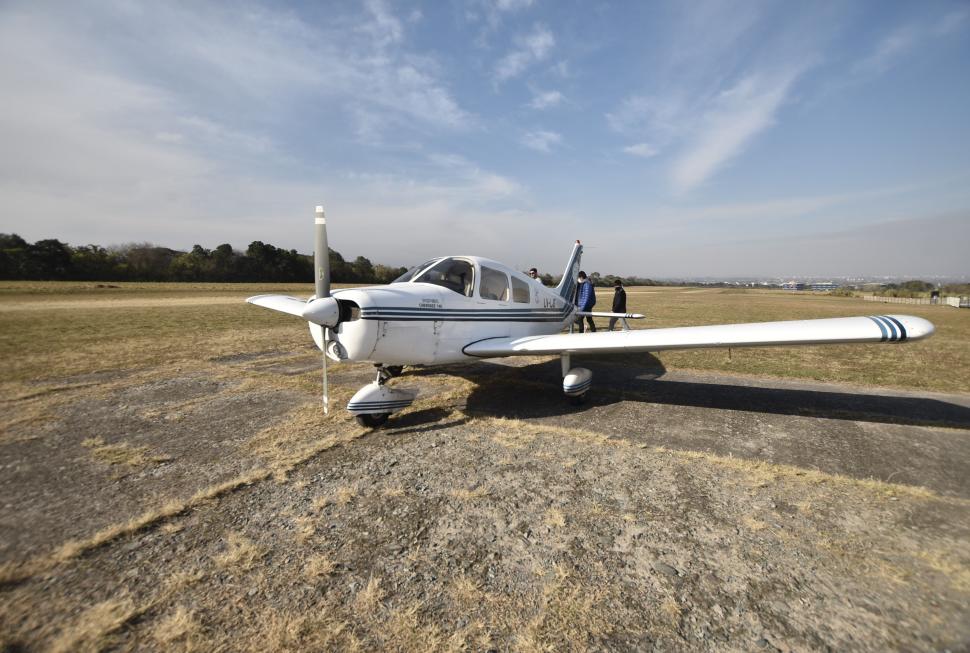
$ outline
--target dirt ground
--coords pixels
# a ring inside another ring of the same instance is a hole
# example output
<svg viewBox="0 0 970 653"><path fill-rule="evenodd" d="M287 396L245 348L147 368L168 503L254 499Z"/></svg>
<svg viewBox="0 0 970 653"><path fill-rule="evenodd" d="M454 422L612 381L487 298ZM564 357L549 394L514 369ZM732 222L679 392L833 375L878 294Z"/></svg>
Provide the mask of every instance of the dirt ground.
<svg viewBox="0 0 970 653"><path fill-rule="evenodd" d="M197 361L45 379L1 400L6 414L0 446L0 650L470 650L777 650L970 651L970 395L903 391L665 370L655 357L582 359L594 372L593 398L583 407L569 407L561 397L558 359L527 359L408 371L392 383L418 389L420 399L378 431L360 429L340 407L373 375L368 365L332 366L336 411L324 418L319 406L318 355L308 346L214 356L200 351Z"/></svg>

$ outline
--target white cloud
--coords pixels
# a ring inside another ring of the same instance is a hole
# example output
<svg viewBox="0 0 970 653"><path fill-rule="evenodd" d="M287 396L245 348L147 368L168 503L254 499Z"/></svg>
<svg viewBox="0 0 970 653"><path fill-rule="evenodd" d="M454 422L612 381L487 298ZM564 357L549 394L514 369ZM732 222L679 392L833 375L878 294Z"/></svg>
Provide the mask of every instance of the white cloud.
<svg viewBox="0 0 970 653"><path fill-rule="evenodd" d="M534 4L534 0L495 0L494 6L497 10L507 12L516 12L530 7Z"/></svg>
<svg viewBox="0 0 970 653"><path fill-rule="evenodd" d="M557 90L538 92L534 91L533 99L530 101L529 106L534 109L541 110L557 106L563 102L564 96Z"/></svg>
<svg viewBox="0 0 970 653"><path fill-rule="evenodd" d="M542 152L550 152L553 146L559 145L562 141L562 137L559 133L543 130L539 130L525 133L522 138L522 144L531 149Z"/></svg>
<svg viewBox="0 0 970 653"><path fill-rule="evenodd" d="M919 37L917 29L911 25L897 29L883 38L870 55L853 65L853 72L857 74L878 74L886 71L895 60L914 47Z"/></svg>
<svg viewBox="0 0 970 653"><path fill-rule="evenodd" d="M43 5L25 5L0 11L0 81L11 91L0 104L0 191L6 221L1 230L20 231L26 238L57 237L76 244L150 240L179 248L198 242L214 245L227 240L241 246L256 238L306 250L303 216L314 204L334 202L353 214L347 199L360 189L342 187L340 150L328 147L328 141L352 138L355 129L381 143L392 131L398 148L429 131L464 129L474 124L474 117L461 108L442 82L439 62L407 48L406 32L382 3L370 3L366 12L340 16L324 26L309 25L288 12L275 13L255 7L245 13L215 5L66 5L55 11ZM514 181L465 161L461 166L437 169L434 184L415 180L426 206L435 204L441 214L463 207L487 212L487 203L522 198L523 188ZM341 229L348 242L365 243L365 228L345 223ZM407 201L400 184L388 203ZM375 165L363 156L354 165Z"/></svg>
<svg viewBox="0 0 970 653"><path fill-rule="evenodd" d="M360 30L369 34L379 47L386 47L400 42L403 37L403 28L400 20L390 12L383 0L367 0L365 6L372 16L373 20L362 25Z"/></svg>
<svg viewBox="0 0 970 653"><path fill-rule="evenodd" d="M537 23L531 33L517 40L517 48L504 56L495 64L494 79L497 84L519 76L531 65L546 58L555 44L554 34L542 25Z"/></svg>
<svg viewBox="0 0 970 653"><path fill-rule="evenodd" d="M606 125L624 138L628 147L648 146L636 150L626 149L627 154L656 156L663 151L670 166L668 173L670 188L679 195L688 192L718 172L729 161L743 153L752 140L775 123L781 107L790 99L794 86L806 70L816 65L833 31L832 11L784 10L753 2L742 6L723 0L703 0L674 7L665 28L665 41L656 48L656 64L651 66L650 85L633 90L605 113Z"/></svg>
<svg viewBox="0 0 970 653"><path fill-rule="evenodd" d="M619 133L629 135L649 134L656 139L664 140L676 135L685 129L684 121L689 112L686 103L679 95L680 91L673 91L662 97L632 96L624 99L614 111L606 114L607 123L611 129Z"/></svg>
<svg viewBox="0 0 970 653"><path fill-rule="evenodd" d="M940 35L946 35L960 30L970 17L970 8L964 7L955 10L945 15L938 23L934 31Z"/></svg>
<svg viewBox="0 0 970 653"><path fill-rule="evenodd" d="M794 70L783 74L772 76L748 76L720 94L700 120L694 137L672 166L671 177L675 190L682 193L688 191L704 181L728 161L739 154L755 136L774 123L776 113L788 96L789 89L800 71Z"/></svg>
<svg viewBox="0 0 970 653"><path fill-rule="evenodd" d="M437 166L448 171L452 179L457 181L464 197L473 197L478 201L487 201L503 199L523 193L523 187L517 182L507 177L483 169L466 158L459 155L449 154L434 154L429 156L429 160Z"/></svg>
<svg viewBox="0 0 970 653"><path fill-rule="evenodd" d="M657 155L661 151L657 148L649 143L640 143L632 145L623 148L623 151L632 155L644 158L649 158Z"/></svg>

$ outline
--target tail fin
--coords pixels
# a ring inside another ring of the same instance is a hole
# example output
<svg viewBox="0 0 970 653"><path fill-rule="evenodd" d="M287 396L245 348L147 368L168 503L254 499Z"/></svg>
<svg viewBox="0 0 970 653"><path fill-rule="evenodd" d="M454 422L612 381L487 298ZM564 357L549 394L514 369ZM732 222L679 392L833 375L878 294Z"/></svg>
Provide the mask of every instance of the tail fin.
<svg viewBox="0 0 970 653"><path fill-rule="evenodd" d="M576 278L579 271L583 247L578 239L574 246L561 280L556 289L559 294L568 302L572 302L576 287Z"/></svg>

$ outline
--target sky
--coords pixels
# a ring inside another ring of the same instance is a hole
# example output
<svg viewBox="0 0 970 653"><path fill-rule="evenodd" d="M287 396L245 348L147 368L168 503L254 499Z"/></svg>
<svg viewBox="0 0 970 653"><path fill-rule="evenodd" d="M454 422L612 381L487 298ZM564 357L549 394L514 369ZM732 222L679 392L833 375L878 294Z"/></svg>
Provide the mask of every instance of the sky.
<svg viewBox="0 0 970 653"><path fill-rule="evenodd" d="M254 239L310 253L315 205L327 210L330 245L349 259L363 254L376 263L408 265L442 254L476 254L558 275L576 238L583 241L585 270L660 278L755 276L970 276L970 1L781 2L777 1L606 2L559 0L478 0L323 2L23 2L0 2L0 231L80 245L149 242L181 249L227 243L244 250Z"/></svg>

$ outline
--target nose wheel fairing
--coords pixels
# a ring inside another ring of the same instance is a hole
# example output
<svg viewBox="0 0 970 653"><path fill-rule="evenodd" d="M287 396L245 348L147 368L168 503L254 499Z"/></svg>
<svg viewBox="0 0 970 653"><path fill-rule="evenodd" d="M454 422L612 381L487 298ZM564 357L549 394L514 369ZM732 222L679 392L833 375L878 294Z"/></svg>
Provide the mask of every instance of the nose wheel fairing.
<svg viewBox="0 0 970 653"><path fill-rule="evenodd" d="M347 410L356 417L358 423L364 426L373 427L380 426L387 418L391 414L409 407L414 401L417 393L406 390L393 388L386 385L386 381L400 373L400 369L392 367L388 368L382 366L378 369L377 378L371 383L360 389L347 404Z"/></svg>

